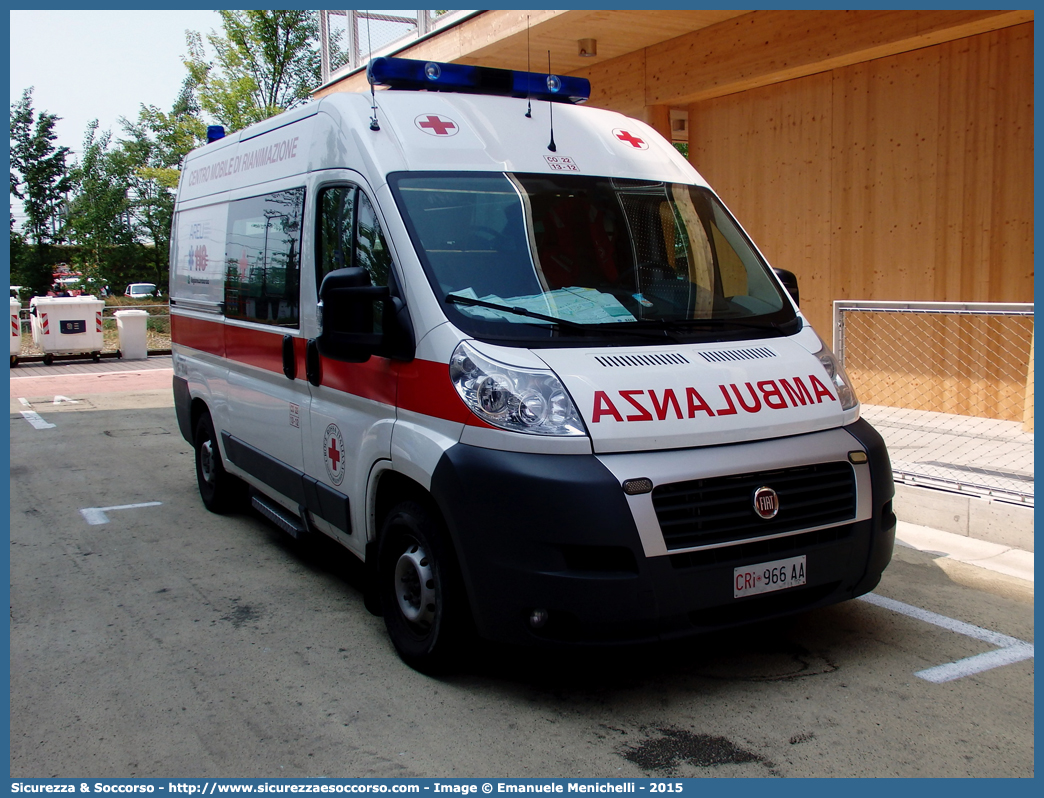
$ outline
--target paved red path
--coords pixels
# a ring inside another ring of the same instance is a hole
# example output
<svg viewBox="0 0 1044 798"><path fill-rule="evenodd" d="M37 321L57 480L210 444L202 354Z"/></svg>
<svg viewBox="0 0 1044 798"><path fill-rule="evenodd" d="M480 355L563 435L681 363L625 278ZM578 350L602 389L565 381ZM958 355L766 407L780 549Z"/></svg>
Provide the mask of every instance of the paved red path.
<svg viewBox="0 0 1044 798"><path fill-rule="evenodd" d="M10 398L63 395L137 392L164 389L171 389L173 372L169 357L142 361L106 361L96 364L57 364L48 368L38 364L21 364L10 372Z"/></svg>

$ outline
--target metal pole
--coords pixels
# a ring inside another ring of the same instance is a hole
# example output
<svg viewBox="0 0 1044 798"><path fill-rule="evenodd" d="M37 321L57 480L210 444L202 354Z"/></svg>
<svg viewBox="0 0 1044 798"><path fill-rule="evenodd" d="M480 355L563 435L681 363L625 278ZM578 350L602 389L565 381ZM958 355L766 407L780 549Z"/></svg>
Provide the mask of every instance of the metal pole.
<svg viewBox="0 0 1044 798"><path fill-rule="evenodd" d="M321 81L324 85L330 79L330 71L329 22L329 12L321 9L319 12L321 55Z"/></svg>
<svg viewBox="0 0 1044 798"><path fill-rule="evenodd" d="M349 57L349 65L351 69L357 68L360 64L360 51L358 20L358 12L354 10L345 10L347 26L347 41Z"/></svg>

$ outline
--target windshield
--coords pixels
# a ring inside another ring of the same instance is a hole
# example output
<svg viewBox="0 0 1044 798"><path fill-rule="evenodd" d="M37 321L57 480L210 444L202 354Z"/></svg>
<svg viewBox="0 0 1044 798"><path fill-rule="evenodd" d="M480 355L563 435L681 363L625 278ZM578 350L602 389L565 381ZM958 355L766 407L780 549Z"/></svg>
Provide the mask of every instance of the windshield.
<svg viewBox="0 0 1044 798"><path fill-rule="evenodd" d="M392 189L432 286L453 324L474 337L536 344L580 335L618 339L630 335L648 338L651 330L671 340L686 341L787 334L797 330L796 317L758 255L720 202L707 189L692 185L587 176L486 173L399 173L391 176Z"/></svg>

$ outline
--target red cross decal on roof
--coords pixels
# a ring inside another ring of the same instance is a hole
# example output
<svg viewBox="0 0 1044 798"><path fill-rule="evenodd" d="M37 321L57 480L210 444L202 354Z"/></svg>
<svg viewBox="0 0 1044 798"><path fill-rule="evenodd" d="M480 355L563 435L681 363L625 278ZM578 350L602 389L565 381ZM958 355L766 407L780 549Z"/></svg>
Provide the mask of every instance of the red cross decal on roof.
<svg viewBox="0 0 1044 798"><path fill-rule="evenodd" d="M635 136L631 133L625 130L620 129L616 129L612 132L616 138L631 145L633 147L639 149L648 149L648 144L642 139Z"/></svg>
<svg viewBox="0 0 1044 798"><path fill-rule="evenodd" d="M336 472L339 465L340 456L335 439L331 439L328 455L332 463L332 470Z"/></svg>
<svg viewBox="0 0 1044 798"><path fill-rule="evenodd" d="M431 135L440 136L454 136L458 129L457 125L453 121L448 118L433 114L426 114L418 117L415 121L418 127Z"/></svg>

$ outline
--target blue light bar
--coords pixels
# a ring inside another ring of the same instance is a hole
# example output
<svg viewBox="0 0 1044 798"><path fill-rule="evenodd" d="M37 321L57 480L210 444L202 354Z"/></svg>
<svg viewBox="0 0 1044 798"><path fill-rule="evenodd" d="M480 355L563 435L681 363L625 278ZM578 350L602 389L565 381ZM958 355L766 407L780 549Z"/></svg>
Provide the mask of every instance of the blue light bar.
<svg viewBox="0 0 1044 798"><path fill-rule="evenodd" d="M504 96L577 104L585 102L590 97L590 82L583 78L456 64L386 57L379 57L369 61L367 76L369 83L394 89L439 91Z"/></svg>

